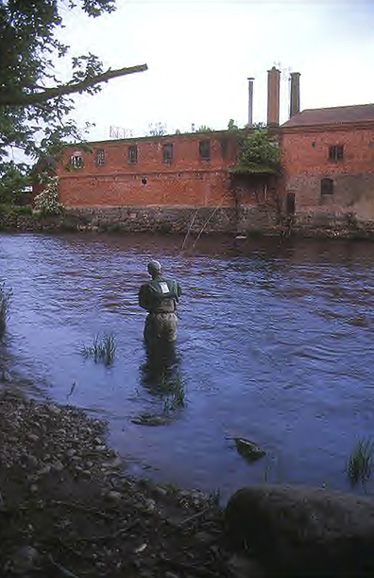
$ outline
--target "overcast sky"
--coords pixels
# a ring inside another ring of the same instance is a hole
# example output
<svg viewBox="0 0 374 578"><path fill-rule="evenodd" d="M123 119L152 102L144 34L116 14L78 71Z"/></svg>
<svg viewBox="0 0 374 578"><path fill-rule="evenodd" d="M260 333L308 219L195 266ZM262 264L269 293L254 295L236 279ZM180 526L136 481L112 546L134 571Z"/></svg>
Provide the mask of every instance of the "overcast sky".
<svg viewBox="0 0 374 578"><path fill-rule="evenodd" d="M247 120L248 76L254 77L254 122L266 122L267 70L275 64L281 71L281 122L287 121L289 102L289 71L300 71L301 109L367 103L374 102L374 0L117 0L117 12L92 20L74 11L66 12L64 38L71 46L75 55L90 51L100 56L106 66L114 68L147 63L149 71L113 80L105 85L101 93L92 97L82 96L76 98L77 117L81 123L88 121L97 123L88 136L92 140L109 139L110 126L125 128L135 136L146 134L151 123L163 122L169 132L190 130L193 122L195 126L206 125L213 129L224 129L231 118L243 127Z"/></svg>

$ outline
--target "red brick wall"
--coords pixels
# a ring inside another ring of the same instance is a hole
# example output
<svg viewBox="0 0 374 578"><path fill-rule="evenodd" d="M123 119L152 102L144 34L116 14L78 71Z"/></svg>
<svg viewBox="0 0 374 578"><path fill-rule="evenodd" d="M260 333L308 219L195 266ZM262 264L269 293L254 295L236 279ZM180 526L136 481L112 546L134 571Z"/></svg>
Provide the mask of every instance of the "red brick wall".
<svg viewBox="0 0 374 578"><path fill-rule="evenodd" d="M282 160L284 175L284 187L286 192L291 191L296 194L296 202L298 207L311 207L323 204L326 199L321 199L320 182L322 178L330 178L334 180L334 190L333 201L344 206L357 202L358 198L368 193L374 182L374 123L370 126L356 126L316 128L299 127L282 131ZM344 158L336 161L329 160L329 149L330 145L344 145Z"/></svg>
<svg viewBox="0 0 374 578"><path fill-rule="evenodd" d="M175 206L231 206L234 202L227 171L227 167L235 163L236 149L235 137L230 137L224 133L208 133L206 134L178 135L92 143L90 151L85 151L77 146L67 149L57 171L60 178L60 200L66 206L141 206L152 205ZM199 159L199 142L203 140L210 140L210 160ZM73 170L69 166L71 154L80 151L83 159L83 168ZM163 162L163 144L173 144L173 160L167 163ZM128 146L138 146L138 160L135 165L128 161ZM97 167L95 163L97 149L105 149L105 165Z"/></svg>

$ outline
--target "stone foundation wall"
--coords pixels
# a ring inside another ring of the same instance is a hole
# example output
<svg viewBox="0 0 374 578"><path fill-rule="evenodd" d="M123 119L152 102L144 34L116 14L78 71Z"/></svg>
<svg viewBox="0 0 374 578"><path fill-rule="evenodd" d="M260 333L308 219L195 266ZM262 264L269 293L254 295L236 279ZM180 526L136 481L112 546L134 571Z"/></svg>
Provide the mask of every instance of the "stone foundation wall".
<svg viewBox="0 0 374 578"><path fill-rule="evenodd" d="M239 206L235 208L201 208L197 209L192 207L178 208L152 207L146 208L123 207L101 208L83 208L67 209L62 216L41 217L34 215L5 215L0 213L0 230L21 231L100 231L132 233L143 232L177 233L182 234L215 234L285 236L295 235L302 237L351 238L374 239L374 222L360 219L357 214L347 209L328 207L312 208L301 211L292 216L281 215L275 206L264 204L249 206Z"/></svg>

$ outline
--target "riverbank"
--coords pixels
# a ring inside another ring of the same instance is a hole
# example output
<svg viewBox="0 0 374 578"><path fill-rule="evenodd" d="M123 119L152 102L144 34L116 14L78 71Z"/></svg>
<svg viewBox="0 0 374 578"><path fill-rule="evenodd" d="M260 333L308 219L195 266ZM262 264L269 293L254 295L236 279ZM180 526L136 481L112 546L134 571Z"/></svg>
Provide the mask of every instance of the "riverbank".
<svg viewBox="0 0 374 578"><path fill-rule="evenodd" d="M207 496L195 491L185 491L126 476L124 462L105 443L106 428L102 421L90 418L83 412L73 407L26 400L10 388L0 392L0 493L1 539L0 566L2 576L83 576L165 577L170 578L264 576L255 562L242 568L243 561L231 551L224 530L223 513L214 496Z"/></svg>
<svg viewBox="0 0 374 578"><path fill-rule="evenodd" d="M219 208L215 211L205 207L196 208L149 207L145 208L133 207L102 207L72 208L66 209L59 215L41 215L33 212L30 205L17 207L13 206L0 206L0 230L11 232L41 232L50 233L73 232L118 233L124 234L155 233L166 235L184 235L184 241L198 239L202 234L211 236L222 235L245 237L268 237L310 239L374 240L374 221L360 218L351 211L338 207L321 206L313 210L306 209L290 216L279 215L274 208L265 204L242 209L243 222L239 222L236 210Z"/></svg>

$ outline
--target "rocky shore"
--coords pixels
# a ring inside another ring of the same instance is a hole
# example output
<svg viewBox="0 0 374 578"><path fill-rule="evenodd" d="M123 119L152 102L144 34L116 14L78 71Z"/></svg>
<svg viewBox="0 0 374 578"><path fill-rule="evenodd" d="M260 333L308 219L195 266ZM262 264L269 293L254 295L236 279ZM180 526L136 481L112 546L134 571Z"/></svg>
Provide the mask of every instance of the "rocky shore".
<svg viewBox="0 0 374 578"><path fill-rule="evenodd" d="M0 576L77 577L157 577L170 578L217 577L240 578L246 576L260 577L264 575L260 568L231 551L224 533L224 518L215 498L195 491L184 491L131 478L125 474L125 464L105 443L105 424L72 407L26 400L9 388L0 392Z"/></svg>
<svg viewBox="0 0 374 578"><path fill-rule="evenodd" d="M217 502L217 497L134 478L126 474L126 464L106 443L106 425L100 420L91 418L75 407L24 399L17 389L9 387L0 391L0 576L30 578L37 576L48 578L120 577L133 578L348 578L371 578L374 574L374 498L343 493L327 489L265 484L243 488L233 495L224 511Z"/></svg>

